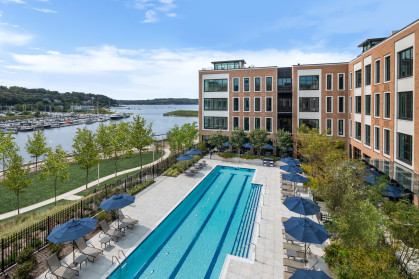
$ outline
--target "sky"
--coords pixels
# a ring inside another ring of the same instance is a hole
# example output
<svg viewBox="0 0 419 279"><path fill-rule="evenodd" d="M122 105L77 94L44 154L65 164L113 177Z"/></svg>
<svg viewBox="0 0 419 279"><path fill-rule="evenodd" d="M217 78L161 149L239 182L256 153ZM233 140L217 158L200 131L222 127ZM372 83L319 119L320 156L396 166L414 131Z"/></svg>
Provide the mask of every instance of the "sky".
<svg viewBox="0 0 419 279"><path fill-rule="evenodd" d="M419 18L419 0L353 0L349 1L309 0L288 1L278 0L241 1L199 0L0 0L0 85L33 88L44 88L61 92L70 92L74 91L101 94L117 99L132 100L160 98L198 98L198 71L212 66L211 61L245 59L248 65L261 66L290 66L300 64L350 61L362 51L356 46L367 38L388 37L391 32L402 28Z"/></svg>

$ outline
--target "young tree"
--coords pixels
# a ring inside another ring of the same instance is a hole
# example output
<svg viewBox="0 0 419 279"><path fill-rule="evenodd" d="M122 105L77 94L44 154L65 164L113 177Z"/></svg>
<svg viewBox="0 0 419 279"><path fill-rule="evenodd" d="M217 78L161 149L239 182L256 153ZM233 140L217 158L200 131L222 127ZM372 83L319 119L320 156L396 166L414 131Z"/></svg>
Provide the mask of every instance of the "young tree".
<svg viewBox="0 0 419 279"><path fill-rule="evenodd" d="M88 182L89 170L101 160L99 156L100 150L97 145L96 141L96 137L94 133L85 127L83 129L79 128L77 130L76 136L74 137L72 146L73 150L73 156L75 160L80 166L81 168L86 170L86 188L87 190Z"/></svg>
<svg viewBox="0 0 419 279"><path fill-rule="evenodd" d="M154 139L154 135L152 129L152 123L146 124L146 120L138 115L135 115L133 120L130 124L129 129L130 133L129 134L129 141L130 145L137 149L139 151L140 159L140 164L141 170L143 165L142 158L142 152L145 148L153 143Z"/></svg>
<svg viewBox="0 0 419 279"><path fill-rule="evenodd" d="M263 148L267 141L267 137L269 133L264 129L253 129L249 134L249 140L251 145L256 148L258 155L259 156L260 156L262 148Z"/></svg>
<svg viewBox="0 0 419 279"><path fill-rule="evenodd" d="M68 179L70 174L68 170L69 164L68 160L66 156L66 152L62 148L60 144L54 149L49 149L46 156L44 163L44 168L39 177L43 181L54 180L54 186L55 206L57 201L57 182L64 183Z"/></svg>
<svg viewBox="0 0 419 279"><path fill-rule="evenodd" d="M29 187L32 180L28 178L29 173L31 169L22 167L23 163L23 159L17 152L13 152L15 153L10 154L10 157L7 162L7 168L4 173L3 186L15 192L17 200L17 206L18 214L20 214L20 194L24 193L25 189Z"/></svg>
<svg viewBox="0 0 419 279"><path fill-rule="evenodd" d="M115 178L117 177L118 163L119 159L127 154L132 152L132 148L129 143L129 123L120 121L122 122L117 123L112 121L109 126L110 132L112 136L111 146L110 147L112 151L115 169Z"/></svg>
<svg viewBox="0 0 419 279"><path fill-rule="evenodd" d="M183 148L190 148L193 144L193 143L199 135L199 131L197 126L197 122L192 122L194 123L186 123L181 126L180 131L180 137L181 143Z"/></svg>
<svg viewBox="0 0 419 279"><path fill-rule="evenodd" d="M180 150L182 146L181 134L180 127L176 124L175 126L168 131L167 131L166 135L168 142L169 145L172 151L176 151L179 153Z"/></svg>
<svg viewBox="0 0 419 279"><path fill-rule="evenodd" d="M103 160L110 158L112 154L111 144L113 135L110 132L109 126L101 122L96 130L96 143L100 151ZM98 179L100 175L100 160L98 163Z"/></svg>
<svg viewBox="0 0 419 279"><path fill-rule="evenodd" d="M293 141L292 136L290 132L283 130L285 129L280 129L275 135L276 140L276 144L277 148L281 151L286 150L292 147L293 145Z"/></svg>
<svg viewBox="0 0 419 279"><path fill-rule="evenodd" d="M245 142L246 133L244 132L243 128L235 128L230 134L229 140L231 144L232 145L237 149L238 153L239 156L242 146Z"/></svg>
<svg viewBox="0 0 419 279"><path fill-rule="evenodd" d="M217 131L209 135L208 135L207 139L209 144L210 144L213 146L217 147L218 150L221 150L224 142L226 141L226 135L225 137L222 133L222 131L221 129Z"/></svg>
<svg viewBox="0 0 419 279"><path fill-rule="evenodd" d="M46 138L42 130L38 130L33 133L33 137L32 139L29 135L28 137L28 141L26 144L26 149L28 153L34 157L35 157L36 166L36 170L37 172L37 168L38 158L42 156L47 153L48 149L47 142Z"/></svg>
<svg viewBox="0 0 419 279"><path fill-rule="evenodd" d="M11 154L16 153L17 151L17 147L14 141L14 137L12 133L9 133L5 134L1 133L0 136L0 155L2 163L3 171L3 173L6 165L6 162Z"/></svg>

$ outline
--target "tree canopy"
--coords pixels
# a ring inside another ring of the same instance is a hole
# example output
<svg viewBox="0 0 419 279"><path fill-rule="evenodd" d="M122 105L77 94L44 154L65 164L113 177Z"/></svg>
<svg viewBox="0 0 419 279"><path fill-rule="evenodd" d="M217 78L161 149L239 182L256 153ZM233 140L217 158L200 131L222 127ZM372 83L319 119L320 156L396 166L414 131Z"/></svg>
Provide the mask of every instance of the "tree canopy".
<svg viewBox="0 0 419 279"><path fill-rule="evenodd" d="M36 168L35 171L37 171L37 167L38 159L39 158L45 154L46 154L48 150L47 141L43 131L42 130L38 130L33 133L32 137L31 138L28 134L28 140L26 144L26 149L28 153L34 157L35 157L35 164Z"/></svg>

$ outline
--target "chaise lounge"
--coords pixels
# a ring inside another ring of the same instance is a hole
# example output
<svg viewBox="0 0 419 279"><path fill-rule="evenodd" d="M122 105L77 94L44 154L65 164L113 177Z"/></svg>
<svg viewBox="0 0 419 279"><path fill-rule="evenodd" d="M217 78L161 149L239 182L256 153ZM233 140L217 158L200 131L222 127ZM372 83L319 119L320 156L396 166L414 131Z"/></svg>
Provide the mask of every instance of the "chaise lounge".
<svg viewBox="0 0 419 279"><path fill-rule="evenodd" d="M45 279L49 273L53 275L57 278L69 279L74 277L79 276L79 271L71 268L66 264L65 265L65 266L61 264L59 259L57 255L54 253L47 258L46 261L49 269L45 275Z"/></svg>

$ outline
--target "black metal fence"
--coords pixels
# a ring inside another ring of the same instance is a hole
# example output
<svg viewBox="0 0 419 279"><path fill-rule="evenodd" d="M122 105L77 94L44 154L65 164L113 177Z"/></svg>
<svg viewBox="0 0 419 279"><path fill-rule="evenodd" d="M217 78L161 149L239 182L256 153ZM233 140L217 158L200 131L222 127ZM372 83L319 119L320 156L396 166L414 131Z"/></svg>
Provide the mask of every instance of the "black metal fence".
<svg viewBox="0 0 419 279"><path fill-rule="evenodd" d="M159 176L173 164L176 163L177 153L149 167L143 169L134 175L128 177L100 187L94 194L82 199L78 202L54 214L49 216L43 220L5 238L1 238L0 248L1 252L0 259L1 274L15 264L16 256L27 246L31 246L37 251L48 245L46 238L54 227L73 219L96 216L100 210L99 206L102 200L106 199L114 194L126 192L131 189L137 184L146 182Z"/></svg>

